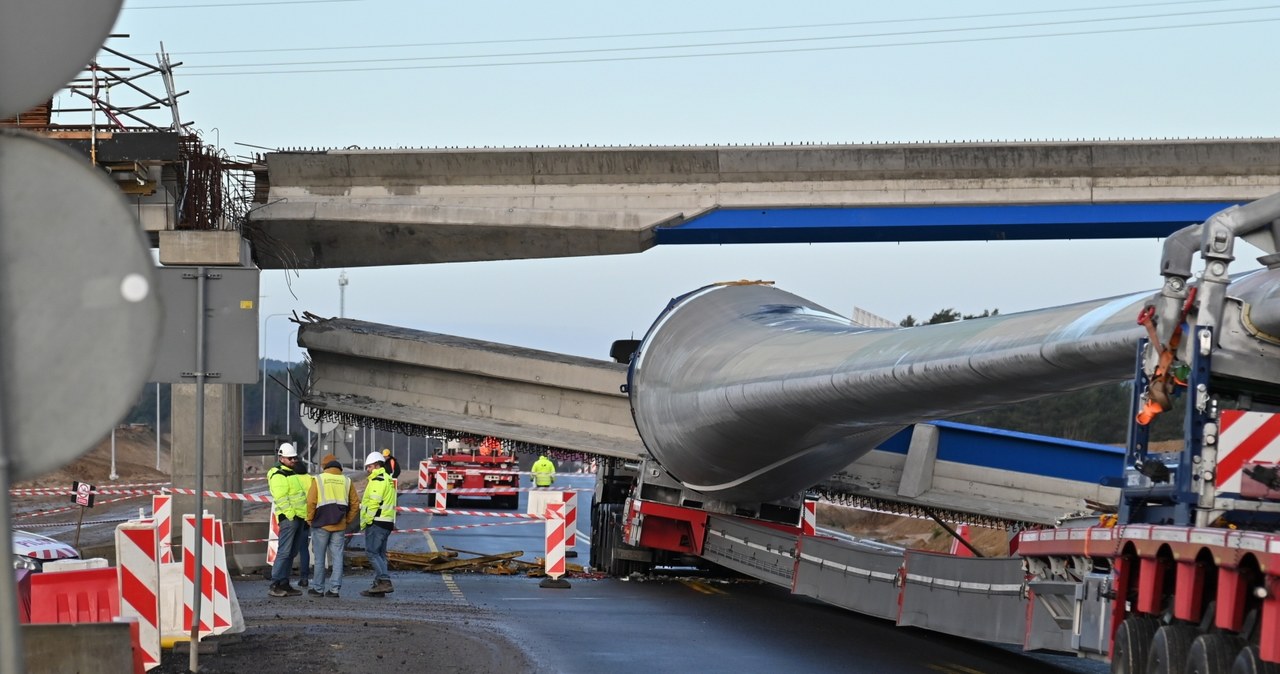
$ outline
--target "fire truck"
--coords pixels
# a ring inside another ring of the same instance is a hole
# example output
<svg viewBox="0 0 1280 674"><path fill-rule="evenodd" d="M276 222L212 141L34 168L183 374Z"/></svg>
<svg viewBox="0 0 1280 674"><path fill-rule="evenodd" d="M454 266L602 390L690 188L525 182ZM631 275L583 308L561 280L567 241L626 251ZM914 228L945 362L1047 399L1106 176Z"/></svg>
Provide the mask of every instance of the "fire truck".
<svg viewBox="0 0 1280 674"><path fill-rule="evenodd" d="M447 470L447 508L458 508L464 499L488 499L495 509L518 509L520 481L516 456L499 439L492 437L463 436L456 439L447 440L432 458L434 468Z"/></svg>

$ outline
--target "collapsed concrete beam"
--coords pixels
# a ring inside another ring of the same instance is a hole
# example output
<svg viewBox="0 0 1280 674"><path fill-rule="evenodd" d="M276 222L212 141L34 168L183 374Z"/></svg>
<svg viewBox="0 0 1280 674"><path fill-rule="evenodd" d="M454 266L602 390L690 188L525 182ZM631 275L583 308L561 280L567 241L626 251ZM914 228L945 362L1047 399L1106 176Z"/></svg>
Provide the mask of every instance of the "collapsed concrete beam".
<svg viewBox="0 0 1280 674"><path fill-rule="evenodd" d="M636 459L644 452L632 420L629 401L621 391L626 375L626 365L348 319L328 319L300 326L298 343L308 350L312 363L312 380L302 401L318 410L483 435L619 458Z"/></svg>

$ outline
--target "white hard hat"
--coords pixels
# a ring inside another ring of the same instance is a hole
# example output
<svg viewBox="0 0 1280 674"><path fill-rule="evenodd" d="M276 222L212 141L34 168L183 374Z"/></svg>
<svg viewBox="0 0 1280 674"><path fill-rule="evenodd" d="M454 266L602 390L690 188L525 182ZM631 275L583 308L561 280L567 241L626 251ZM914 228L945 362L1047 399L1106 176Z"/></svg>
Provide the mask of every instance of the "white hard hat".
<svg viewBox="0 0 1280 674"><path fill-rule="evenodd" d="M367 467L376 463L383 463L385 460L384 456L379 452L375 451L369 453L365 459L364 466Z"/></svg>
<svg viewBox="0 0 1280 674"><path fill-rule="evenodd" d="M280 445L278 451L279 456L287 458L296 458L298 455L296 449L292 443L285 442Z"/></svg>

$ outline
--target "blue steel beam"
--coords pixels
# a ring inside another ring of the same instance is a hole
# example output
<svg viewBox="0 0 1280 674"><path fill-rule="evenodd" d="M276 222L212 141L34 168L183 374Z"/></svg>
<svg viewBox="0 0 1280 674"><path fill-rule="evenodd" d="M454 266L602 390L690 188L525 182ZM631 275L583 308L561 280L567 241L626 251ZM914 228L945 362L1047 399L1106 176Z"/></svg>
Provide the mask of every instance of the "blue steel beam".
<svg viewBox="0 0 1280 674"><path fill-rule="evenodd" d="M938 460L1114 487L1121 486L1125 453L1124 448L945 421L926 422L939 429ZM908 427L881 444L877 449L905 455L908 451L913 428Z"/></svg>
<svg viewBox="0 0 1280 674"><path fill-rule="evenodd" d="M1033 205L978 205L817 207L753 209L719 208L696 214L679 225L655 229L655 242L660 245L685 244L869 242L1151 238L1162 238L1186 226L1201 223L1220 210L1243 203L1219 201Z"/></svg>

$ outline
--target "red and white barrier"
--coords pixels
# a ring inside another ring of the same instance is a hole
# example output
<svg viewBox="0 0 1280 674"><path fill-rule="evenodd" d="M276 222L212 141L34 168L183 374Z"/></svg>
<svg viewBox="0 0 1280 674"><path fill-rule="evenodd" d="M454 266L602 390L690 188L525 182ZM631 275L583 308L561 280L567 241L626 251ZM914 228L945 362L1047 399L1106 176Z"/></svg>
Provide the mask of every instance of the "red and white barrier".
<svg viewBox="0 0 1280 674"><path fill-rule="evenodd" d="M565 541L565 549L572 552L576 546L576 534L577 504L578 500L576 491L563 491L564 515Z"/></svg>
<svg viewBox="0 0 1280 674"><path fill-rule="evenodd" d="M952 539L950 550L950 555L961 557L973 557L974 553L969 547L961 543L961 540L972 542L970 525L966 524L960 524L955 528L956 534L960 537Z"/></svg>
<svg viewBox="0 0 1280 674"><path fill-rule="evenodd" d="M199 637L202 638L213 632L213 573L216 556L213 539L214 533L213 516L206 514L202 518L201 533L197 535L195 529L195 515L186 513L183 518L183 529L182 533L184 581L183 586L183 620L188 629L193 625L195 588L195 545L197 540L202 545L201 558L202 575L200 592L201 596L199 622Z"/></svg>
<svg viewBox="0 0 1280 674"><path fill-rule="evenodd" d="M564 503L549 503L546 507L546 540L545 571L548 576L557 580L564 575L566 570L565 551L565 538Z"/></svg>
<svg viewBox="0 0 1280 674"><path fill-rule="evenodd" d="M431 488L433 481L434 467L432 461L428 460L420 461L418 475L418 490L427 490Z"/></svg>
<svg viewBox="0 0 1280 674"><path fill-rule="evenodd" d="M801 522L801 535L816 536L816 500L808 499L804 499L803 504Z"/></svg>
<svg viewBox="0 0 1280 674"><path fill-rule="evenodd" d="M152 516L155 521L159 545L159 563L173 563L172 546L172 495L152 495Z"/></svg>
<svg viewBox="0 0 1280 674"><path fill-rule="evenodd" d="M447 494L448 484L447 471L442 469L435 472L435 491L436 489L435 499L436 509L443 510L447 508Z"/></svg>
<svg viewBox="0 0 1280 674"><path fill-rule="evenodd" d="M158 665L161 659L159 543L156 523L151 521L127 522L116 527L117 576L120 592L120 616L136 618L139 626L137 645L143 655L143 667L148 670Z"/></svg>
<svg viewBox="0 0 1280 674"><path fill-rule="evenodd" d="M273 504L268 515L269 529L267 541L266 562L269 565L273 564L277 556L279 544L278 538L279 534L279 526L275 510L274 504Z"/></svg>

